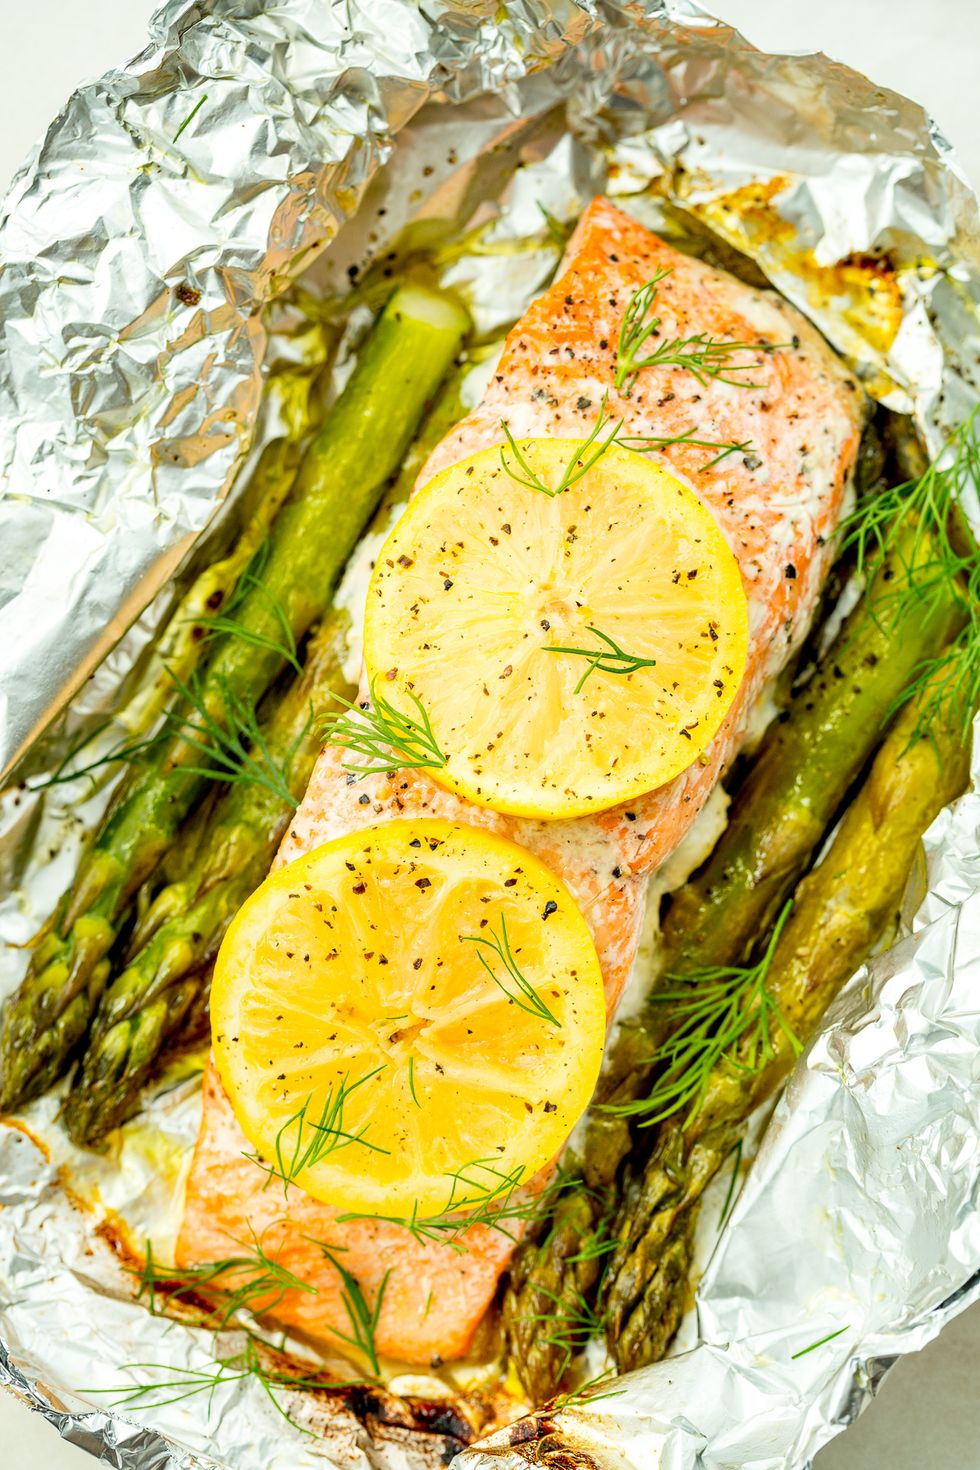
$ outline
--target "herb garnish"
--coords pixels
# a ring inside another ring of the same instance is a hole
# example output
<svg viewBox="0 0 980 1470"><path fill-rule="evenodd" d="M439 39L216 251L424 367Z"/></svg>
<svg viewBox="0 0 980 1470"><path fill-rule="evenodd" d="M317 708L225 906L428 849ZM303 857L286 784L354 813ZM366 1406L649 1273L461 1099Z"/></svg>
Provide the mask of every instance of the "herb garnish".
<svg viewBox="0 0 980 1470"><path fill-rule="evenodd" d="M249 784L264 788L290 807L296 807L297 799L290 788L288 776L293 758L310 725L308 721L281 761L277 761L266 741L253 706L242 699L226 681L219 681L220 696L224 709L225 723L214 716L204 696L199 678L195 676L188 684L168 668L170 677L182 698L194 714L194 718L173 713L167 720L172 733L202 757L205 763L201 765L182 764L181 769L208 779L231 784Z"/></svg>
<svg viewBox="0 0 980 1470"><path fill-rule="evenodd" d="M254 1251L184 1268L159 1266L154 1257L151 1241L147 1240L143 1268L135 1273L140 1283L137 1301L147 1296L147 1305L151 1315L157 1315L157 1291L164 1287L168 1301L220 1294L221 1301L217 1324L219 1330L225 1328L240 1311L253 1310L257 1302L262 1302L261 1312L271 1311L281 1303L287 1291L294 1290L313 1295L319 1294L317 1288L298 1277L265 1251L258 1236L253 1233Z"/></svg>
<svg viewBox="0 0 980 1470"><path fill-rule="evenodd" d="M846 1325L829 1334L799 1351L791 1355L791 1361L794 1361L806 1355L838 1337L848 1330Z"/></svg>
<svg viewBox="0 0 980 1470"><path fill-rule="evenodd" d="M266 584L262 576L269 556L270 544L267 535L236 583L233 594L219 614L202 615L186 620L205 630L205 641L220 635L235 637L253 646L274 652L283 658L298 675L302 673L296 642L290 622L281 601ZM280 637L261 633L238 622L232 615L251 592L257 593L266 603L280 629Z"/></svg>
<svg viewBox="0 0 980 1470"><path fill-rule="evenodd" d="M884 490L858 507L842 526L842 551L854 550L858 574L866 574L871 563L887 556L899 557L907 574L896 596L901 616L926 615L937 600L947 597L950 585L961 582L966 625L938 656L922 661L891 713L932 687L921 709L912 740L926 733L933 720L959 721L965 738L980 698L980 555L960 507L967 493L980 491L980 441L978 437L979 405L951 436L943 450L918 479ZM887 596L882 607L895 606ZM903 545L911 532L910 546Z"/></svg>
<svg viewBox="0 0 980 1470"><path fill-rule="evenodd" d="M572 1407L584 1406L597 1400L624 1395L626 1391L625 1387L615 1387L609 1386L617 1381L616 1370L609 1368L583 1383L576 1389L551 1400L545 1406L553 1413Z"/></svg>
<svg viewBox="0 0 980 1470"><path fill-rule="evenodd" d="M371 709L352 703L335 694L334 701L344 706L348 713L328 715L324 723L325 738L331 743L365 758L369 764L343 763L343 769L356 778L388 773L394 769L441 768L447 764L447 758L441 750L422 702L410 689L406 691L415 708L414 713L399 709L377 690L377 676L371 683Z"/></svg>
<svg viewBox="0 0 980 1470"><path fill-rule="evenodd" d="M587 625L587 630L605 643L605 648L591 649L557 645L544 645L542 651L560 654L579 656L588 660L588 665L575 686L573 693L578 694L591 674L597 669L602 672L628 675L645 668L656 666L657 660L630 654L623 650L610 635L591 625Z"/></svg>
<svg viewBox="0 0 980 1470"><path fill-rule="evenodd" d="M207 1369L184 1368L175 1370L173 1365L156 1362L138 1362L124 1365L126 1370L150 1369L178 1375L152 1384L119 1385L107 1388L82 1388L81 1392L92 1394L115 1394L114 1404L143 1408L157 1408L184 1401L201 1393L208 1393L209 1404L219 1388L252 1378L261 1386L275 1408L290 1425L306 1434L313 1433L291 1417L276 1396L275 1389L329 1388L352 1387L361 1384L363 1380L341 1382L320 1371L312 1374L295 1373L269 1367L263 1360L263 1349L266 1355L281 1355L282 1348L251 1331L245 1331L243 1348L212 1358L213 1366ZM164 1398L156 1397L161 1391L177 1390Z"/></svg>
<svg viewBox="0 0 980 1470"><path fill-rule="evenodd" d="M204 93L180 125L175 133L172 141L176 143L182 134L191 123L208 99L208 94Z"/></svg>
<svg viewBox="0 0 980 1470"><path fill-rule="evenodd" d="M350 1212L338 1217L339 1224L362 1219L378 1220L405 1228L419 1243L434 1242L448 1245L459 1253L467 1249L460 1239L464 1232L476 1225L494 1229L516 1242L517 1236L507 1226L512 1222L532 1223L549 1217L559 1194L571 1188L585 1189L584 1180L571 1175L559 1165L543 1190L533 1196L519 1192L527 1182L523 1164L505 1173L497 1161L489 1158L475 1160L445 1174L450 1184L447 1200L441 1211L424 1215L416 1204L410 1216L395 1216Z"/></svg>
<svg viewBox="0 0 980 1470"><path fill-rule="evenodd" d="M556 1292L536 1282L535 1292L553 1303L556 1311L526 1314L521 1320L540 1325L544 1330L540 1335L540 1342L556 1349L561 1356L560 1380L574 1357L585 1349L592 1338L603 1334L606 1324L606 1316L597 1312L585 1294L577 1289L571 1292Z"/></svg>
<svg viewBox="0 0 980 1470"><path fill-rule="evenodd" d="M370 1309L357 1279L337 1258L333 1251L341 1248L331 1246L319 1241L313 1241L340 1276L343 1283L342 1298L352 1333L346 1334L333 1327L327 1329L341 1341L363 1354L368 1360L375 1379L381 1376L375 1340L376 1332L391 1269L385 1270L376 1298L374 1307Z"/></svg>
<svg viewBox="0 0 980 1470"><path fill-rule="evenodd" d="M718 441L696 437L698 432L695 426L683 433L670 436L642 435L623 435L616 440L622 447L639 452L646 449L662 450L675 445L717 450L716 454L698 469L703 474L725 460L728 456L738 453L749 455L756 453L752 441Z"/></svg>
<svg viewBox="0 0 980 1470"><path fill-rule="evenodd" d="M621 418L605 439L599 441L599 435L610 421L606 411L608 394L604 394L596 421L588 436L572 451L557 487L551 488L533 471L506 422L501 421L501 425L517 466L516 470L507 458L504 446L500 447L500 462L506 473L515 481L550 498L555 498L578 482L598 461L615 442L623 423Z"/></svg>
<svg viewBox="0 0 980 1470"><path fill-rule="evenodd" d="M634 292L628 304L621 324L615 374L615 386L629 397L640 371L648 367L675 366L689 370L703 388L711 378L735 387L760 388L765 385L739 375L755 370L756 363L733 361L738 354L776 351L792 344L737 341L733 339L717 339L701 333L682 338L664 338L651 353L640 357L641 350L651 337L659 334L662 318L652 313L659 284L672 272L671 267L657 270L652 278Z"/></svg>
<svg viewBox="0 0 980 1470"><path fill-rule="evenodd" d="M346 1075L338 1085L329 1087L318 1119L307 1117L313 1096L308 1097L278 1131L275 1143L275 1161L271 1164L257 1154L244 1155L268 1175L267 1183L276 1178L282 1180L285 1194L301 1173L331 1153L355 1143L377 1153L388 1154L388 1150L372 1142L365 1136L370 1124L364 1125L356 1134L344 1128L344 1110L351 1095L385 1069L383 1063L352 1083Z"/></svg>
<svg viewBox="0 0 980 1470"><path fill-rule="evenodd" d="M726 1222L734 1200L743 1154L743 1140L739 1139L735 1144L730 1152L734 1156L732 1170L724 1203L718 1221L718 1231L722 1230Z"/></svg>
<svg viewBox="0 0 980 1470"><path fill-rule="evenodd" d="M478 958L485 971L510 1001L524 1011L547 1021L560 1029L561 1022L541 997L532 984L523 973L511 948L507 931L505 915L501 913L499 934L489 925L489 938L483 935L462 936L462 941L479 945ZM503 968L506 978L501 978L484 951L488 951L496 956Z"/></svg>
<svg viewBox="0 0 980 1470"><path fill-rule="evenodd" d="M678 1024L657 1057L663 1068L648 1097L626 1103L601 1105L606 1112L641 1118L641 1126L651 1126L690 1106L683 1127L695 1116L708 1088L713 1069L724 1059L742 1071L755 1072L773 1057L773 1025L781 1031L797 1055L803 1049L766 984L772 960L792 905L791 900L781 910L762 958L753 966L716 966L682 976L682 989L659 991L650 1000L670 1005Z"/></svg>

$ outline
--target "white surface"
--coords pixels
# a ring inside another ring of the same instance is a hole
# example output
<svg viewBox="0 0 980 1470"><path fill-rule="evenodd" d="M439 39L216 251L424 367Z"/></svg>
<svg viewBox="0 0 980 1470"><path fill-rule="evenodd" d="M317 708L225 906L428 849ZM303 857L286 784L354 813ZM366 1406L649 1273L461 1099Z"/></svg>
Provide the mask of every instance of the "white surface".
<svg viewBox="0 0 980 1470"><path fill-rule="evenodd" d="M821 50L874 76L875 80L926 104L957 148L969 177L980 184L980 135L975 126L975 75L980 53L980 4L972 0L716 0L701 2L742 29L750 40L770 50ZM78 82L96 75L141 49L147 18L156 5L141 0L0 0L0 97L4 98L0 139L0 190ZM899 1365L876 1402L857 1425L821 1455L818 1470L920 1470L921 1465L954 1464L961 1470L980 1470L980 1306L954 1322L941 1339L922 1354ZM83 1470L94 1462L80 1450L59 1442L50 1427L7 1396L0 1394L0 1438L9 1470Z"/></svg>

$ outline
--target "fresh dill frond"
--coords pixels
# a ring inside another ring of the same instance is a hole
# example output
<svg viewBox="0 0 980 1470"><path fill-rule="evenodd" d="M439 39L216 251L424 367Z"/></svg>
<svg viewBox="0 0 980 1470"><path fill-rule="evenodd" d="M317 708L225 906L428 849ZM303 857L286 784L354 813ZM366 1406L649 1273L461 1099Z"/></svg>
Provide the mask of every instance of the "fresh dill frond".
<svg viewBox="0 0 980 1470"><path fill-rule="evenodd" d="M966 623L943 652L921 663L891 713L921 696L923 700L912 739L926 734L935 720L961 729L965 739L980 698L980 555L960 508L969 494L980 492L980 438L978 434L978 405L919 478L881 491L858 506L841 526L841 552L853 551L859 575L889 556L896 559L905 574L892 593L881 596L872 616L897 609L899 627L904 616L928 616L937 603L948 596L950 585L960 584Z"/></svg>
<svg viewBox="0 0 980 1470"><path fill-rule="evenodd" d="M684 1127L693 1119L707 1091L713 1071L723 1060L743 1071L755 1072L774 1056L774 1027L781 1031L797 1055L802 1048L766 984L772 960L792 906L790 901L782 908L762 957L754 966L714 966L677 978L683 981L682 989L661 991L650 999L669 1005L676 1025L658 1055L661 1071L648 1096L627 1103L601 1105L606 1112L639 1118L642 1126L651 1126L687 1108Z"/></svg>
<svg viewBox="0 0 980 1470"><path fill-rule="evenodd" d="M504 1172L493 1159L478 1159L447 1173L449 1188L446 1203L439 1212L423 1214L416 1205L410 1216L391 1216L350 1212L338 1217L338 1223L364 1219L374 1219L403 1227L420 1243L432 1242L448 1244L459 1252L466 1250L458 1238L474 1224L490 1225L513 1237L504 1227L504 1221L533 1219L534 1201L514 1200L513 1196L524 1181L525 1171L523 1165Z"/></svg>
<svg viewBox="0 0 980 1470"><path fill-rule="evenodd" d="M178 127L173 137L173 143L177 142L183 133L189 126L208 100L208 94L204 93Z"/></svg>
<svg viewBox="0 0 980 1470"><path fill-rule="evenodd" d="M588 665L575 686L573 693L578 694L591 674L597 669L602 672L629 675L642 669L656 667L657 660L628 653L620 647L610 635L591 625L587 625L587 631L593 634L605 644L605 648L591 649L557 645L543 645L543 652L577 656L588 659Z"/></svg>
<svg viewBox="0 0 980 1470"><path fill-rule="evenodd" d="M416 1107L421 1108L422 1105L417 1095L415 1086L414 1067L415 1057L410 1055L408 1061L408 1080L409 1090L412 1100Z"/></svg>
<svg viewBox="0 0 980 1470"><path fill-rule="evenodd" d="M155 1260L151 1242L147 1240L144 1264L135 1274L139 1282L138 1301L146 1297L150 1315L157 1315L157 1291L164 1291L168 1302L198 1297L219 1297L220 1301L214 1312L207 1313L209 1318L218 1317L217 1327L223 1330L242 1310L253 1311L259 1302L263 1313L275 1310L290 1290L316 1295L319 1289L300 1278L264 1250L260 1238L253 1233L254 1248L248 1252L189 1267L163 1267Z"/></svg>
<svg viewBox="0 0 980 1470"><path fill-rule="evenodd" d="M572 226L561 222L544 205L537 201L537 206L543 217L547 236L559 251L563 252L571 234Z"/></svg>
<svg viewBox="0 0 980 1470"><path fill-rule="evenodd" d="M585 1188L584 1181L570 1175L559 1165L545 1187L533 1195L524 1189L527 1182L524 1165L505 1172L494 1159L477 1159L445 1174L450 1183L446 1202L440 1211L426 1214L416 1206L408 1217L350 1212L338 1217L338 1224L363 1219L379 1220L406 1229L418 1243L442 1243L463 1254L467 1247L460 1237L474 1225L494 1229L516 1243L517 1236L511 1225L530 1225L550 1219L558 1196L570 1187Z"/></svg>
<svg viewBox="0 0 980 1470"><path fill-rule="evenodd" d="M734 454L755 455L756 451L752 441L720 441L697 437L697 428L692 428L681 434L667 436L645 435L622 435L616 440L622 447L639 452L646 450L662 450L674 446L687 446L717 451L707 462L699 467L699 473L704 473Z"/></svg>
<svg viewBox="0 0 980 1470"><path fill-rule="evenodd" d="M602 430L608 426L610 420L606 410L608 394L604 394L596 421L590 433L571 453L558 484L553 488L547 485L529 464L506 422L502 421L501 425L515 463L508 461L505 448L500 447L500 462L507 475L516 482L553 499L569 489L588 473L616 440L623 423L621 418L605 439L599 439Z"/></svg>
<svg viewBox="0 0 980 1470"><path fill-rule="evenodd" d="M388 1154L388 1150L370 1141L366 1136L370 1124L366 1124L356 1133L344 1127L344 1111L352 1095L384 1070L384 1063L351 1083L347 1075L335 1086L329 1086L318 1119L308 1116L312 1101L312 1095L283 1123L276 1136L274 1162L267 1161L257 1154L244 1155L267 1174L267 1185L274 1177L281 1180L287 1197L289 1187L303 1171L314 1166L329 1154L355 1143L375 1153Z"/></svg>
<svg viewBox="0 0 980 1470"><path fill-rule="evenodd" d="M363 758L368 763L343 762L343 769L356 778L388 773L396 769L443 768L448 760L440 748L422 701L410 690L405 690L414 707L414 712L399 709L377 690L377 676L371 683L371 705L366 708L335 695L334 701L343 705L347 712L328 715L323 726L326 741Z"/></svg>
<svg viewBox="0 0 980 1470"><path fill-rule="evenodd" d="M547 1021L560 1029L561 1022L521 970L510 944L505 917L501 912L499 934L488 924L489 936L481 935L462 936L462 942L479 945L478 958L485 971L511 1002L526 1012ZM503 969L505 978L499 975L487 955L486 950L494 955Z"/></svg>
<svg viewBox="0 0 980 1470"><path fill-rule="evenodd" d="M277 760L266 741L253 706L241 698L225 680L219 687L225 722L214 716L204 696L200 679L194 678L187 684L174 672L168 669L169 675L193 716L172 714L169 718L170 729L183 743L200 754L205 764L181 766L189 773L228 784L250 784L266 789L291 808L296 806L298 800L290 788L288 777L292 760L309 726L309 720L281 760Z"/></svg>
<svg viewBox="0 0 980 1470"><path fill-rule="evenodd" d="M606 1314L600 1314L582 1291L577 1288L558 1292L536 1283L535 1292L552 1303L555 1311L525 1314L521 1320L539 1326L539 1342L555 1349L561 1355L561 1367L559 1377L563 1375L574 1357L585 1349L593 1338L603 1334L606 1326Z"/></svg>
<svg viewBox="0 0 980 1470"><path fill-rule="evenodd" d="M828 1334L824 1337L806 1347L791 1355L791 1361L794 1361L807 1355L822 1346L834 1340L848 1330L847 1325Z"/></svg>
<svg viewBox="0 0 980 1470"><path fill-rule="evenodd" d="M613 1387L619 1377L615 1369L609 1368L591 1378L572 1391L558 1396L547 1403L546 1407L553 1413L569 1408L584 1406L594 1401L623 1395L626 1391L625 1387Z"/></svg>
<svg viewBox="0 0 980 1470"><path fill-rule="evenodd" d="M203 1393L207 1395L209 1412L218 1389L251 1379L259 1384L275 1408L291 1426L307 1434L312 1433L293 1418L279 1401L276 1390L322 1389L359 1386L363 1380L341 1382L323 1372L296 1373L273 1367L263 1360L263 1355L281 1357L281 1348L256 1333L245 1330L243 1347L213 1358L209 1367L202 1369L184 1368L176 1369L170 1364L155 1362L136 1362L124 1365L124 1371L150 1370L175 1375L149 1383L124 1384L105 1388L95 1387L80 1388L80 1392L90 1394L114 1394L113 1406L153 1409L179 1403Z"/></svg>
<svg viewBox="0 0 980 1470"><path fill-rule="evenodd" d="M232 595L220 613L204 615L189 620L196 626L205 630L205 641L219 635L235 637L252 646L272 651L281 657L298 674L302 673L295 637L282 603L265 582L263 574L270 554L269 540L266 536L237 581ZM266 602L280 630L278 638L245 627L232 615L249 594L254 592Z"/></svg>
<svg viewBox="0 0 980 1470"><path fill-rule="evenodd" d="M105 721L78 741L74 742L50 775L39 779L28 778L27 785L31 792L43 791L103 771L116 764L125 765L137 764L161 747L166 735L166 730L160 730L149 736L120 742L103 755L80 766L72 764L76 757L109 728L111 721Z"/></svg>
<svg viewBox="0 0 980 1470"><path fill-rule="evenodd" d="M386 1288L391 1272L390 1267L383 1275L373 1308L369 1306L357 1279L337 1258L334 1247L319 1241L314 1241L324 1256L339 1274L343 1283L342 1299L351 1330L349 1335L334 1327L327 1327L331 1334L367 1358L375 1379L380 1378L380 1369L375 1340Z"/></svg>
<svg viewBox="0 0 980 1470"><path fill-rule="evenodd" d="M658 287L664 279L672 273L670 268L657 270L652 278L634 292L628 304L621 324L614 381L616 388L629 397L640 371L650 367L676 366L691 372L702 388L712 379L734 386L758 389L765 385L746 378L744 374L755 370L755 361L737 361L741 354L769 353L788 347L788 343L749 342L732 339L717 339L701 332L687 337L663 338L653 351L641 356L641 351L650 338L660 334L661 318L653 313Z"/></svg>
<svg viewBox="0 0 980 1470"><path fill-rule="evenodd" d="M739 1139L730 1152L734 1156L732 1169L724 1203L718 1221L718 1231L722 1230L728 1218L734 1200L743 1154L743 1141Z"/></svg>

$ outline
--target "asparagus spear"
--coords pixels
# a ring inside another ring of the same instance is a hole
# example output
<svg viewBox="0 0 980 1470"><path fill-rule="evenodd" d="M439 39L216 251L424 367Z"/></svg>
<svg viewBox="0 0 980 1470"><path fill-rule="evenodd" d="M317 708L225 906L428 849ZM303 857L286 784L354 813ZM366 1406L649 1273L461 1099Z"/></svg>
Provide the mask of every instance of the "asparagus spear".
<svg viewBox="0 0 980 1470"><path fill-rule="evenodd" d="M805 1044L840 986L867 957L876 938L897 911L922 833L941 809L965 789L969 773L969 741L961 719L947 706L930 713L935 679L906 706L882 746L822 863L799 885L792 910L772 954L765 986L793 1034ZM789 1032L776 1027L761 1067L747 1039L714 1066L693 1115L672 1117L658 1127L654 1150L642 1174L629 1183L612 1233L617 1243L603 1284L608 1343L621 1371L645 1365L663 1355L683 1310L687 1276L676 1272L677 1254L686 1255L696 1203L728 1155L750 1113L782 1084L796 1056Z"/></svg>
<svg viewBox="0 0 980 1470"><path fill-rule="evenodd" d="M208 779L198 763L207 728L220 730L237 710L253 706L287 662L286 633L295 642L329 605L331 589L386 481L397 470L424 408L456 354L466 327L465 313L448 298L412 285L397 290L382 314L342 394L306 454L293 489L274 522L262 582L249 588L234 612L236 631L218 638L196 692L197 712L165 751L127 783L87 853L75 883L54 924L35 951L27 977L5 1010L0 1048L3 1065L0 1107L10 1109L46 1090L63 1071L83 1037L111 970L108 958L128 902L157 865Z"/></svg>
<svg viewBox="0 0 980 1470"><path fill-rule="evenodd" d="M675 895L662 938L663 971L680 976L702 966L738 963L768 926L802 872L846 794L878 744L890 713L921 662L946 642L962 619L956 591L927 602L918 620L904 617L902 595L932 552L926 543L911 557L912 531L882 562L865 599L851 615L809 683L795 696L782 720L774 726L732 806L728 826L702 873ZM586 1120L579 1184L570 1187L575 1199L566 1212L559 1206L554 1234L544 1226L524 1239L516 1252L503 1309L512 1355L525 1388L539 1402L556 1392L562 1362L540 1327L541 1315L560 1310L559 1298L595 1289L603 1260L592 1250L568 1273L561 1256L574 1255L568 1220L575 1220L585 1245L599 1228L606 1200L614 1199L619 1172L632 1147L629 1107L648 1093L656 1054L671 1025L670 1007L657 1003L657 987L637 1018L621 1027ZM674 1242L674 1270L683 1272L683 1241Z"/></svg>
<svg viewBox="0 0 980 1470"><path fill-rule="evenodd" d="M177 604L159 638L140 683L116 720L131 735L140 735L153 727L174 699L173 673L187 681L208 647L201 639L206 619L226 606L238 581L261 546L294 481L305 444L314 425L316 380L329 354L324 328L311 323L306 334L311 339L301 364L288 363L271 374L265 392L266 406L282 429L264 447L251 473L240 504L240 529L228 553L204 567Z"/></svg>
<svg viewBox="0 0 980 1470"><path fill-rule="evenodd" d="M312 703L321 714L331 693L351 700L354 692L342 679L346 618L334 611L309 647L301 680L291 688L270 723L265 740L274 761L288 763L287 782L294 801L288 802L268 787L233 784L208 821L202 842L181 876L160 890L134 932L126 965L105 990L88 1038L81 1071L65 1104L64 1115L70 1135L81 1146L93 1146L131 1112L141 1090L153 1073L159 1053L182 1029L190 1009L207 991L208 966L234 913L265 876L294 806L305 790L320 744L308 719ZM465 372L461 366L451 373L378 510L372 529L384 530L393 506L406 500L425 459L464 412L459 393Z"/></svg>
<svg viewBox="0 0 980 1470"><path fill-rule="evenodd" d="M354 691L344 681L342 669L346 644L346 617L335 611L311 641L301 677L290 688L263 730L268 756L280 765L292 802L271 786L233 784L209 822L207 837L186 877L167 886L155 907L155 924L146 942L103 994L78 1079L65 1101L64 1114L70 1136L81 1146L97 1142L130 1112L164 1045L180 1029L191 1003L207 982L206 970L234 913L266 875L274 850L307 783L321 743L315 718L334 693L350 700Z"/></svg>

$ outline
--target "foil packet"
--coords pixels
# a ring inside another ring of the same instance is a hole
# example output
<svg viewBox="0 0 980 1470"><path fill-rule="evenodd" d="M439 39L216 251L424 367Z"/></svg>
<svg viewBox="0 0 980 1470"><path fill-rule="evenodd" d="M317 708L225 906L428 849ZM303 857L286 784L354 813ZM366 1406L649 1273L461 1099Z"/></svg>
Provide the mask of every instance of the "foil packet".
<svg viewBox="0 0 980 1470"><path fill-rule="evenodd" d="M597 191L695 249L710 235L743 253L826 334L881 403L910 416L933 451L978 399L978 207L941 133L919 107L822 56L767 56L685 0L172 0L155 18L145 52L72 98L12 186L0 226L0 765L8 776L0 801L0 984L9 991L23 974L25 945L52 908L111 787L39 795L23 777L53 768L72 739L117 705L181 585L234 512L243 463L276 428L259 404L269 359L289 350L288 314L268 309L295 281L327 298L350 296L389 251L444 247L443 279L464 294L483 339L520 314L556 264L541 214L570 222ZM920 1347L980 1292L980 1011L980 798L969 793L933 824L907 905L909 935L852 980L794 1073L698 1288L698 1345L579 1406L537 1415L483 1440L427 1378L342 1402L296 1391L276 1407L253 1377L228 1372L209 1394L166 1395L168 1376L209 1371L212 1334L148 1314L107 1242L113 1220L158 1237L198 1123L198 1078L179 1076L107 1159L73 1153L58 1128L56 1097L34 1106L27 1127L0 1129L0 1378L74 1443L127 1470L172 1467L418 1466L528 1460L590 1466L802 1465L860 1411L894 1358ZM127 1364L154 1368L160 1400L124 1403Z"/></svg>

